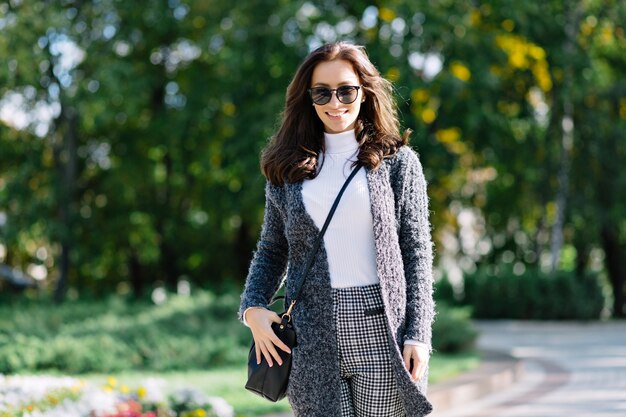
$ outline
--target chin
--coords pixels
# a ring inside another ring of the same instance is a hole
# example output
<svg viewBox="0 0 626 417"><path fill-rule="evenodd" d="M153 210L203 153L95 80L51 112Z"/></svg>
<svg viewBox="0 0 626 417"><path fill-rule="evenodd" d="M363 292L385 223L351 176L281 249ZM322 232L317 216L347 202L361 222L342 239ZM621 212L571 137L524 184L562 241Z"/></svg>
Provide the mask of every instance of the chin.
<svg viewBox="0 0 626 417"><path fill-rule="evenodd" d="M352 123L340 123L342 124L329 123L325 124L325 127L329 134L330 133L340 133L345 131L354 129L355 125L353 121Z"/></svg>

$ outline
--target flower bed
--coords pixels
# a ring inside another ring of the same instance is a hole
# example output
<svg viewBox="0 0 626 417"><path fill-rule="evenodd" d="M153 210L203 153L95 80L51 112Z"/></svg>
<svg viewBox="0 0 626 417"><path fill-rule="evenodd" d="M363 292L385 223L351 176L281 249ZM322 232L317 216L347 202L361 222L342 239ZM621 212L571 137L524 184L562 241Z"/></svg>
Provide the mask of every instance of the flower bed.
<svg viewBox="0 0 626 417"><path fill-rule="evenodd" d="M110 378L105 386L97 386L75 378L40 376L4 376L0 374L0 417L234 417L234 409L221 398L207 396L198 390L187 388L176 390L168 394L164 391L165 381L157 379L148 379L139 387L135 389L119 384L115 378Z"/></svg>

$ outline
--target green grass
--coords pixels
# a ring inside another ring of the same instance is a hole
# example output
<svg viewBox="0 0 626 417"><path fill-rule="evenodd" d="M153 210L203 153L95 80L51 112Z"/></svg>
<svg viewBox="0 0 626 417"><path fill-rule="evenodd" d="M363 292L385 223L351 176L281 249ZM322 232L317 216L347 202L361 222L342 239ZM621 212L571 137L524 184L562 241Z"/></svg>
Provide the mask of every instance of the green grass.
<svg viewBox="0 0 626 417"><path fill-rule="evenodd" d="M434 353L430 361L429 378L429 384L435 384L454 377L461 373L466 372L475 368L480 364L480 356L474 351L467 351L467 352L452 354L440 354Z"/></svg>
<svg viewBox="0 0 626 417"><path fill-rule="evenodd" d="M287 398L277 403L272 403L253 394L244 389L247 373L244 365L237 367L228 367L206 371L195 371L166 373L146 372L135 372L119 373L115 375L119 384L124 384L134 388L139 387L142 380L151 377L163 378L166 382L168 390L180 387L194 387L210 395L222 397L235 408L237 417L252 417L290 410ZM471 352L460 354L434 354L431 359L429 383L433 384L447 379L478 366L480 360L478 354ZM88 374L79 377L100 385L106 384L109 375L99 374Z"/></svg>

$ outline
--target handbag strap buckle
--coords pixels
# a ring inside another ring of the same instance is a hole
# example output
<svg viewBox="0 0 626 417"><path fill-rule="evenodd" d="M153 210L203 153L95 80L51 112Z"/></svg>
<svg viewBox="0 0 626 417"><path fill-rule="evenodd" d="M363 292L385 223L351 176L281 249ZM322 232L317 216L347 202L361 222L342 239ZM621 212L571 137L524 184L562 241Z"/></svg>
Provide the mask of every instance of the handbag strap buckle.
<svg viewBox="0 0 626 417"><path fill-rule="evenodd" d="M291 313L296 302L296 300L293 300L290 305L287 311L283 316L283 318L287 317L287 322L290 322L291 320Z"/></svg>

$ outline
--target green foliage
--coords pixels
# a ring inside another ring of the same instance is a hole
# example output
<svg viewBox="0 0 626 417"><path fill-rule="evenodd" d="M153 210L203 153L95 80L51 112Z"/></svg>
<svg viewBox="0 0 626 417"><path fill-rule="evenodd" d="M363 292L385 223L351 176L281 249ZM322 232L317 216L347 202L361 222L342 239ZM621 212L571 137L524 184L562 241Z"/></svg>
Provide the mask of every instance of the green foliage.
<svg viewBox="0 0 626 417"><path fill-rule="evenodd" d="M508 268L502 268L498 273L481 270L466 276L464 282L464 296L460 302L471 306L473 318L490 319L509 318L513 319L554 320L576 319L581 320L589 320L598 319L606 306L606 299L597 274L588 273L580 277L573 272L560 271L553 275L546 274L530 269L521 274L516 274Z"/></svg>
<svg viewBox="0 0 626 417"><path fill-rule="evenodd" d="M241 366L246 362L251 340L250 331L237 321L236 314L240 297L234 292L217 295L209 291L198 291L191 297L171 295L163 305L156 305L146 302L128 302L118 297L111 297L104 301L85 301L67 302L60 306L43 302L18 302L0 307L0 373L11 373L56 370L72 374L97 372L104 373L134 370L154 371L199 370L232 365ZM476 335L464 310L447 308L443 304L438 310L433 339L435 351L445 353L456 352L471 347Z"/></svg>
<svg viewBox="0 0 626 417"><path fill-rule="evenodd" d="M470 320L470 312L468 308L450 307L442 303L438 303L437 310L437 315L433 327L433 348L435 352L450 353L455 353L470 350L474 347L478 332L473 326Z"/></svg>
<svg viewBox="0 0 626 417"><path fill-rule="evenodd" d="M110 298L108 302L67 302L61 307L44 303L23 303L0 307L0 373L30 372L54 369L73 374L89 372L116 372L133 369L140 370L166 371L190 369L206 369L216 366L244 363L249 345L249 331L235 320L239 299L234 295L217 296L210 292L200 291L192 297L172 296L165 304L157 306L146 303L126 303L117 298Z"/></svg>

